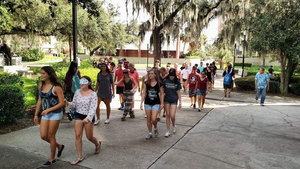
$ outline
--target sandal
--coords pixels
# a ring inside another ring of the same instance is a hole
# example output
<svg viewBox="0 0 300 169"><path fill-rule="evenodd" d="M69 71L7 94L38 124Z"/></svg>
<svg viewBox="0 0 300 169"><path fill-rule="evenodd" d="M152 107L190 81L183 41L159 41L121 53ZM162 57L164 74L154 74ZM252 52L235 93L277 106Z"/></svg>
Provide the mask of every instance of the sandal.
<svg viewBox="0 0 300 169"><path fill-rule="evenodd" d="M78 159L70 163L73 165L76 165L84 160L79 158Z"/></svg>
<svg viewBox="0 0 300 169"><path fill-rule="evenodd" d="M99 154L100 153L101 141L99 141L99 145L96 147L94 155L95 154Z"/></svg>

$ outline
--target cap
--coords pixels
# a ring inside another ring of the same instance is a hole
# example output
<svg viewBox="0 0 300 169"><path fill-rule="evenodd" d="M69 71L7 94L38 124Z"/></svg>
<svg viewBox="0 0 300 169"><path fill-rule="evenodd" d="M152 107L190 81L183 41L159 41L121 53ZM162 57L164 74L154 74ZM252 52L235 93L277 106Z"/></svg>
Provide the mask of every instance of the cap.
<svg viewBox="0 0 300 169"><path fill-rule="evenodd" d="M121 61L117 64L122 65L123 65L123 62Z"/></svg>
<svg viewBox="0 0 300 169"><path fill-rule="evenodd" d="M209 65L209 63L206 63L206 65Z"/></svg>
<svg viewBox="0 0 300 169"><path fill-rule="evenodd" d="M194 70L197 70L197 67L195 66L194 65L192 69Z"/></svg>
<svg viewBox="0 0 300 169"><path fill-rule="evenodd" d="M123 74L128 74L128 70L126 69L124 69L123 72Z"/></svg>

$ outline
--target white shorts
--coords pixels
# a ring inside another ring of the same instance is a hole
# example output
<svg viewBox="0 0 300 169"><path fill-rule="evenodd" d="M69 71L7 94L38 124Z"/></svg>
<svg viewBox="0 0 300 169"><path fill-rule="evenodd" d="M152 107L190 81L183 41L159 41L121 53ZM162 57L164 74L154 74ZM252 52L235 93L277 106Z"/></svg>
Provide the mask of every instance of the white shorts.
<svg viewBox="0 0 300 169"><path fill-rule="evenodd" d="M213 81L217 80L216 79L216 75L214 75Z"/></svg>

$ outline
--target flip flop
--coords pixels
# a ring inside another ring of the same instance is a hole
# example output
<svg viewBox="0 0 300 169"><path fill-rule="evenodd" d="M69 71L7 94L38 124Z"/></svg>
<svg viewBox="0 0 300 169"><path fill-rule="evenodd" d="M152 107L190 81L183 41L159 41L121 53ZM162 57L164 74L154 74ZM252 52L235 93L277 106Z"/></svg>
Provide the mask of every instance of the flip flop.
<svg viewBox="0 0 300 169"><path fill-rule="evenodd" d="M75 161L71 162L72 165L76 165L84 160L79 158Z"/></svg>
<svg viewBox="0 0 300 169"><path fill-rule="evenodd" d="M99 154L101 149L100 150L101 145L101 141L99 141L99 145L96 147L94 155L95 154ZM99 152L96 150L99 149Z"/></svg>

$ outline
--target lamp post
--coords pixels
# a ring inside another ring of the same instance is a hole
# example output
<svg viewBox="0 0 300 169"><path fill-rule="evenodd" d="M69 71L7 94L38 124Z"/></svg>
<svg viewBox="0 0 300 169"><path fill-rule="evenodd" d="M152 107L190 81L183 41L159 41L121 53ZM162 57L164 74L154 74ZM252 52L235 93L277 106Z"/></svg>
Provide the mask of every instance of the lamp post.
<svg viewBox="0 0 300 169"><path fill-rule="evenodd" d="M73 0L72 5L72 15L73 31L73 60L76 61L77 59L78 44L77 43L77 0Z"/></svg>
<svg viewBox="0 0 300 169"><path fill-rule="evenodd" d="M244 37L243 44L243 55L242 68L242 77L244 77L244 66L245 56L245 52L246 38L246 32L244 29L243 33Z"/></svg>
<svg viewBox="0 0 300 169"><path fill-rule="evenodd" d="M234 45L234 54L233 67L234 69L235 63L236 51L236 42Z"/></svg>

